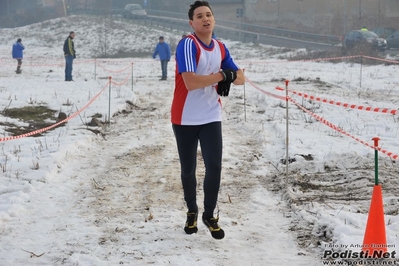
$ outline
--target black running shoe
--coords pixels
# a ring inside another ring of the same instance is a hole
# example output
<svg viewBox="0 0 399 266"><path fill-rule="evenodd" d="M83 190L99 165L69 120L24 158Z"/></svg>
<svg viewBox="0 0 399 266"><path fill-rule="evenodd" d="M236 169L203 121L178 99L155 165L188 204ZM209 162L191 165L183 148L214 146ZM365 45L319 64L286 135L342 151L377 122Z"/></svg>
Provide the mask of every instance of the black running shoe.
<svg viewBox="0 0 399 266"><path fill-rule="evenodd" d="M197 221L198 213L192 212L187 212L187 219L185 224L184 231L187 233L185 234L190 234L197 233L198 230L197 225Z"/></svg>
<svg viewBox="0 0 399 266"><path fill-rule="evenodd" d="M206 218L204 214L203 214L202 218L203 222L208 228L213 238L218 239L223 239L225 235L223 230L219 227L218 223L219 217L216 218L212 217L208 219Z"/></svg>

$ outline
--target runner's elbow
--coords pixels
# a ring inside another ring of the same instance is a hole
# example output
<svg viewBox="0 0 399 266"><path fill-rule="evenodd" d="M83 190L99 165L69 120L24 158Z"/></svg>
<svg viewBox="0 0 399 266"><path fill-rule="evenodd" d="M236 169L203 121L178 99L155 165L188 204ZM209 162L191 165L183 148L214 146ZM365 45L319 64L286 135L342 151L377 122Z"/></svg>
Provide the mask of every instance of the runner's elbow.
<svg viewBox="0 0 399 266"><path fill-rule="evenodd" d="M195 83L189 81L185 81L185 85L187 90L190 91L194 90L198 88Z"/></svg>

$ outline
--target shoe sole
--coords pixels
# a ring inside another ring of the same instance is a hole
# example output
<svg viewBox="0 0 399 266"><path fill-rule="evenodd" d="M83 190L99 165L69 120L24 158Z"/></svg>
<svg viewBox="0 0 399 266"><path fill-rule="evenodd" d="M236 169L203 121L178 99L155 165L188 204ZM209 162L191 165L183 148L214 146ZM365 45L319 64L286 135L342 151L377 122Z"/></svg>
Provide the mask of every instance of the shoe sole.
<svg viewBox="0 0 399 266"><path fill-rule="evenodd" d="M184 230L186 234L190 234L190 235L198 232L198 228L196 226L194 227L185 227Z"/></svg>
<svg viewBox="0 0 399 266"><path fill-rule="evenodd" d="M208 224L203 218L202 220L204 224L208 229L210 231L211 235L214 239L219 240L223 239L225 236L224 230L219 227L220 228L215 229L209 225Z"/></svg>

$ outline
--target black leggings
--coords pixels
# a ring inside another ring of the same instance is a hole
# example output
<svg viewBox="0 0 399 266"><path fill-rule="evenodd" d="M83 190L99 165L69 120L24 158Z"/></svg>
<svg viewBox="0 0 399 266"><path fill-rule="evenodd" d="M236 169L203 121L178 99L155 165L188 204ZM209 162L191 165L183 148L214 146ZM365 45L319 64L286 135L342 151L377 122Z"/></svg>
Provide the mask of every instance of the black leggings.
<svg viewBox="0 0 399 266"><path fill-rule="evenodd" d="M177 144L181 167L181 178L184 192L184 196L189 212L198 212L198 208L196 200L196 185L197 187L196 174L197 150L199 140L205 167L205 176L203 185L204 193L204 208L205 216L209 217L213 217L213 213L217 203L221 177L222 149L222 133L221 122L208 123L210 124L190 126L182 125L172 125Z"/></svg>

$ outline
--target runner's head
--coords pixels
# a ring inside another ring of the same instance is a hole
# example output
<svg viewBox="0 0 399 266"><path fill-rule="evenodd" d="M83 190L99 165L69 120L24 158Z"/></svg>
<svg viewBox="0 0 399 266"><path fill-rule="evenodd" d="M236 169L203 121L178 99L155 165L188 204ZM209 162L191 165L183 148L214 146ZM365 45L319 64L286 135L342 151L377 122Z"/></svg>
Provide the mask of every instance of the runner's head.
<svg viewBox="0 0 399 266"><path fill-rule="evenodd" d="M208 7L212 14L213 14L212 10L208 2L206 1L195 1L193 5L192 3L190 6L190 8L188 12L188 16L190 20L193 20L195 8L196 10L198 7L202 7L203 6Z"/></svg>

